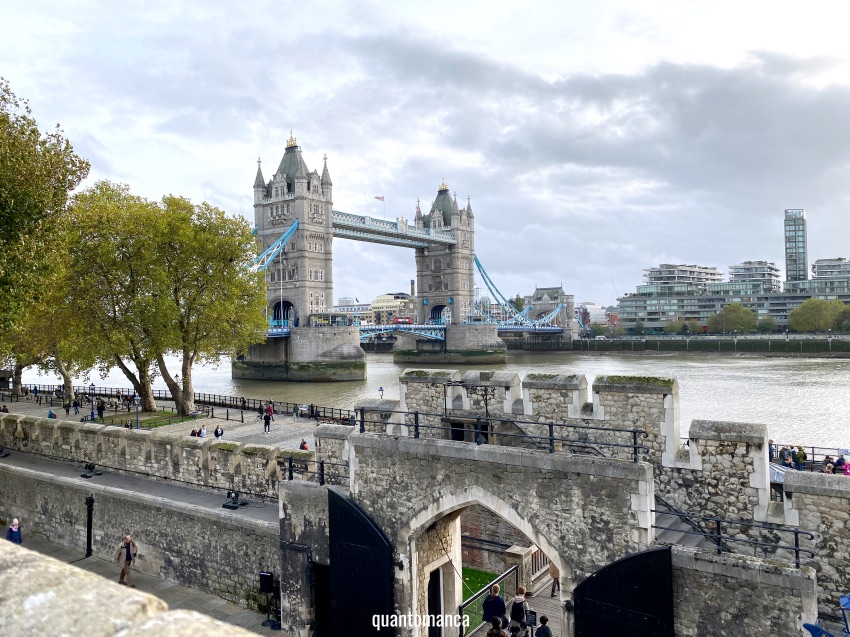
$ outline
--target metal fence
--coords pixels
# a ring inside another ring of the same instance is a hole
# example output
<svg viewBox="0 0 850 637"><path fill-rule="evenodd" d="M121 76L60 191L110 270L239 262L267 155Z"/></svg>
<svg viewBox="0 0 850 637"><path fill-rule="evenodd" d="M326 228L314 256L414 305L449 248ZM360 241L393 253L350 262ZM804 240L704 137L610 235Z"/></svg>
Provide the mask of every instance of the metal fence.
<svg viewBox="0 0 850 637"><path fill-rule="evenodd" d="M503 446L517 446L526 443L538 449L553 453L559 449L581 454L616 458L618 453L625 452L635 463L639 461L641 452L650 452L649 448L640 444L641 439L649 435L644 429L609 428L565 423L549 423L497 417L467 417L415 411L411 413L402 411L370 410L362 408L358 410L357 421L360 433L366 433L368 424L382 428L389 424L413 428L413 436L416 440L425 432L439 434L427 436L462 442L473 442L477 445L490 444L494 437L498 444L513 443ZM523 426L547 429L547 435L535 435L524 431ZM603 432L605 436L618 435L631 440L627 444L603 439ZM422 423L422 417L435 419L448 423L439 425ZM451 421L468 421L472 427L468 429L454 425ZM503 425L515 425L521 433L505 431ZM565 436L569 432L581 435L580 439ZM392 422L392 416L399 414L401 423ZM412 417L413 424L407 424L407 417Z"/></svg>
<svg viewBox="0 0 850 637"><path fill-rule="evenodd" d="M316 461L302 457L288 456L286 457L278 458L278 463L284 475L284 479L290 481L298 479L316 482L321 485L329 484L334 485L349 484L349 468L347 463L336 463L322 460Z"/></svg>

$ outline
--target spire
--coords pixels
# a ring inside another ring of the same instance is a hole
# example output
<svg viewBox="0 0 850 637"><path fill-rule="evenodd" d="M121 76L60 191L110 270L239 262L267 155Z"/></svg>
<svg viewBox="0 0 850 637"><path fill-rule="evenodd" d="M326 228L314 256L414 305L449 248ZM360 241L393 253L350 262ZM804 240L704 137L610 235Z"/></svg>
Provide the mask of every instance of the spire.
<svg viewBox="0 0 850 637"><path fill-rule="evenodd" d="M295 174L295 180L306 180L307 174L306 170L306 166L301 157L300 148L297 152L298 155L297 170Z"/></svg>
<svg viewBox="0 0 850 637"><path fill-rule="evenodd" d="M297 146L297 142L296 138L294 138L292 129L291 131L290 129L290 137L288 141L287 140L286 148L295 147Z"/></svg>
<svg viewBox="0 0 850 637"><path fill-rule="evenodd" d="M457 202L457 195L455 191L454 196L452 201L453 211L454 214L458 214L459 210Z"/></svg>
<svg viewBox="0 0 850 637"><path fill-rule="evenodd" d="M418 220L417 221L422 219L422 214L420 206L420 201L417 197L417 201L415 211L415 220Z"/></svg>
<svg viewBox="0 0 850 637"><path fill-rule="evenodd" d="M332 186L332 182L329 173L327 165L327 155L325 154L323 158L324 162L324 165L321 180L322 185Z"/></svg>
<svg viewBox="0 0 850 637"><path fill-rule="evenodd" d="M446 183L445 182L444 177L439 187L438 188L438 192L441 191L448 191L448 187Z"/></svg>
<svg viewBox="0 0 850 637"><path fill-rule="evenodd" d="M471 199L468 195L467 202L467 213L470 217L474 217L471 205Z"/></svg>
<svg viewBox="0 0 850 637"><path fill-rule="evenodd" d="M258 157L257 163L258 165L257 173L255 179L254 188L265 188L265 183L262 172L261 167L261 159Z"/></svg>

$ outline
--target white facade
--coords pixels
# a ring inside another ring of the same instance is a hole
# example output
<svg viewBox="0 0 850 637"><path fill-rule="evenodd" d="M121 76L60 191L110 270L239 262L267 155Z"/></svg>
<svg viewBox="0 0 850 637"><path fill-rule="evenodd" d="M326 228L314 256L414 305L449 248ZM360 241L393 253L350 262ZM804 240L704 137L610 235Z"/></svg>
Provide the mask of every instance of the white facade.
<svg viewBox="0 0 850 637"><path fill-rule="evenodd" d="M850 278L850 261L844 258L836 258L832 259L819 259L814 262L812 266L812 270L813 278L817 279Z"/></svg>

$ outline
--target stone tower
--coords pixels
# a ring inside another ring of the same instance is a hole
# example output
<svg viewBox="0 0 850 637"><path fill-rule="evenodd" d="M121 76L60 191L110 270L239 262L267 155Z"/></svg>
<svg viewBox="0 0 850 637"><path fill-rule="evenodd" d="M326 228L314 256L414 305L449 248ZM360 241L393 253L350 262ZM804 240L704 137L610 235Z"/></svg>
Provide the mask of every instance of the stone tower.
<svg viewBox="0 0 850 637"><path fill-rule="evenodd" d="M417 288L416 310L418 322L443 320L448 324L456 325L467 321L473 309L474 291L474 218L470 201L464 209L459 209L456 196L450 196L448 187L444 182L439 185L437 196L428 214L423 215L417 202L415 227L450 233L455 237L456 244L452 246L423 248L416 249Z"/></svg>
<svg viewBox="0 0 850 637"><path fill-rule="evenodd" d="M291 134L279 165L271 180L265 183L260 165L254 183L254 207L257 236L265 250L298 220L299 228L281 253L267 268L269 318L290 326L305 325L311 314L330 312L333 303L332 250L332 184L325 156L323 174L308 169L296 140Z"/></svg>

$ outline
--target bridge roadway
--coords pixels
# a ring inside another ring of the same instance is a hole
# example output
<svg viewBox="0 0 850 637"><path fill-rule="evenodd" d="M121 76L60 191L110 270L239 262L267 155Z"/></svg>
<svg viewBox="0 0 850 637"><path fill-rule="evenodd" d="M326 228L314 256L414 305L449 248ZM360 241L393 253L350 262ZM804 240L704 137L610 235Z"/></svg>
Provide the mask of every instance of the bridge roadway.
<svg viewBox="0 0 850 637"><path fill-rule="evenodd" d="M445 340L445 325L431 324L393 324L389 325L378 325L360 326L360 340L367 340L375 335L392 332L403 332L410 333L435 340ZM563 333L564 328L556 326L510 325L499 325L497 331L515 333ZM291 333L289 326L276 326L270 327L267 334L268 338L290 337ZM485 323L470 323L474 325L481 325Z"/></svg>

